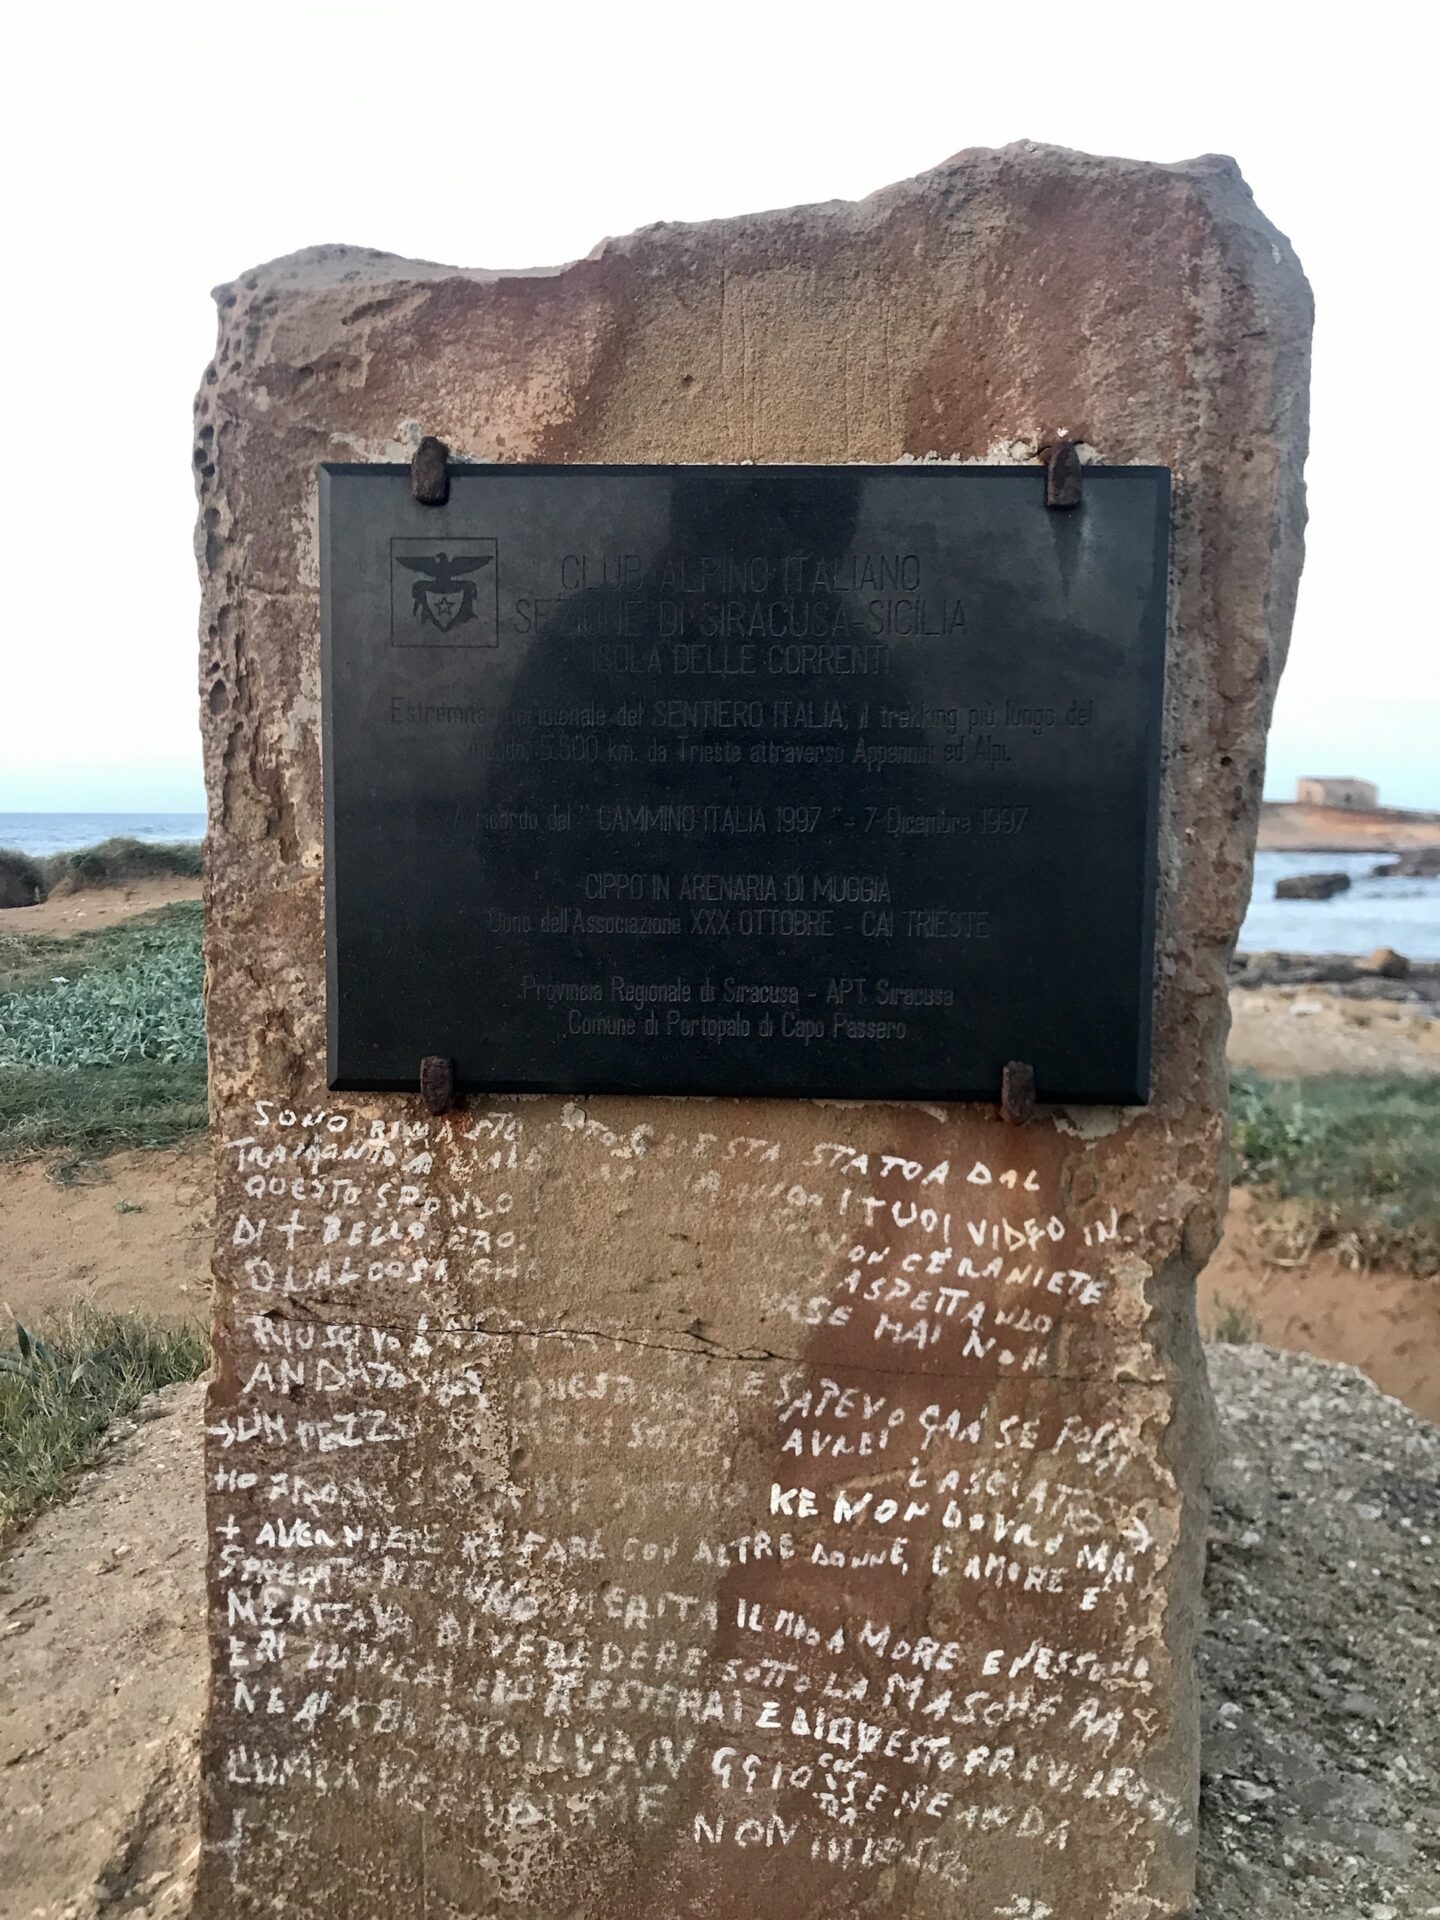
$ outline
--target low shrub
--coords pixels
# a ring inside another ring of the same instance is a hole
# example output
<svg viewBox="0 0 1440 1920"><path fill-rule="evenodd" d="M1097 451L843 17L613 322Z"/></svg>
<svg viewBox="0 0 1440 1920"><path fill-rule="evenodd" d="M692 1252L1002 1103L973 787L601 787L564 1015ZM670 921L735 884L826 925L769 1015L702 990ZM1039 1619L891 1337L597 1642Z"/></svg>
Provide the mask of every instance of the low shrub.
<svg viewBox="0 0 1440 1920"><path fill-rule="evenodd" d="M1355 1269L1391 1263L1423 1277L1440 1273L1440 1079L1419 1077L1327 1077L1280 1083L1245 1073L1232 1080L1232 1177L1295 1204L1283 1229L1287 1258L1302 1258L1315 1247L1328 1247Z"/></svg>
<svg viewBox="0 0 1440 1920"><path fill-rule="evenodd" d="M202 850L199 843L150 843L121 835L87 847L47 856L39 866L48 893L66 893L131 883L142 879L172 877L199 878L202 871Z"/></svg>
<svg viewBox="0 0 1440 1920"><path fill-rule="evenodd" d="M13 1346L0 1352L0 1539L61 1493L74 1474L95 1459L112 1424L134 1411L145 1396L163 1386L198 1377L208 1365L208 1347L200 1331L191 1325L165 1326L131 1315L106 1315L84 1306L42 1337L17 1324Z"/></svg>
<svg viewBox="0 0 1440 1920"><path fill-rule="evenodd" d="M16 849L0 848L0 908L24 907L36 904L46 896L47 886L40 865L28 855Z"/></svg>
<svg viewBox="0 0 1440 1920"><path fill-rule="evenodd" d="M1259 1337L1259 1324L1256 1316L1242 1304L1234 1301L1218 1300L1210 1338L1218 1342L1229 1344L1250 1344Z"/></svg>

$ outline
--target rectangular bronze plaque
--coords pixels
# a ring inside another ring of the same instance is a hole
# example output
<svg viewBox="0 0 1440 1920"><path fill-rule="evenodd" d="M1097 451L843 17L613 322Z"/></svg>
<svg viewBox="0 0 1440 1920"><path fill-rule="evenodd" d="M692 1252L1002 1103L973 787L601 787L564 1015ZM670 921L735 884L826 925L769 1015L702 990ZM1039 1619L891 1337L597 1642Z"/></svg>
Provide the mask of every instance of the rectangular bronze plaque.
<svg viewBox="0 0 1440 1920"><path fill-rule="evenodd" d="M415 504L404 466L327 465L321 469L329 1070L335 1089L415 1089L423 1056L450 1057L461 1090L997 1099L1006 1062L1030 1063L1042 1101L1143 1103L1147 1099L1170 474L1159 467L1086 468L1080 507L1047 511L1040 468L919 464L875 467L472 467L453 469L447 505Z"/></svg>

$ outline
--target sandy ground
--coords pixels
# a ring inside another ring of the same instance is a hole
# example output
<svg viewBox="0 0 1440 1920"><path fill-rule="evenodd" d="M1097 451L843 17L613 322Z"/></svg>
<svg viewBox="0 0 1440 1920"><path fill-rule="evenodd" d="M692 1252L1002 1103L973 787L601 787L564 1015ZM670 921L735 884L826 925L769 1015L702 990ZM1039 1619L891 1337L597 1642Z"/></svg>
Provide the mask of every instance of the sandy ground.
<svg viewBox="0 0 1440 1920"><path fill-rule="evenodd" d="M1357 1273L1325 1250L1313 1254L1296 1267L1268 1258L1257 1231L1259 1212L1251 1190L1233 1189L1222 1243L1200 1277L1197 1306L1202 1332L1210 1337L1224 1308L1239 1309L1247 1316L1255 1338L1267 1345L1355 1366L1387 1393L1427 1419L1440 1424L1440 1278L1424 1279L1386 1268Z"/></svg>
<svg viewBox="0 0 1440 1920"><path fill-rule="evenodd" d="M0 1914L7 1920L89 1920L98 1914L168 1916L189 1912L197 1848L198 1730L204 1695L202 1442L204 1383L193 1383L156 1394L145 1404L146 1421L116 1443L67 1503L42 1515L0 1559Z"/></svg>
<svg viewBox="0 0 1440 1920"><path fill-rule="evenodd" d="M142 881L131 886L95 888L53 898L35 906L0 910L0 933L43 933L63 936L117 923L183 900L198 900L201 896L200 882L194 878L177 877Z"/></svg>
<svg viewBox="0 0 1440 1920"><path fill-rule="evenodd" d="M120 1154L100 1164L81 1185L59 1186L39 1162L0 1169L0 1307L30 1326L59 1315L81 1299L107 1310L141 1312L161 1319L208 1319L210 1234L213 1220L209 1155L200 1146L182 1151ZM1264 1343L1358 1366L1383 1389L1429 1419L1440 1422L1440 1283L1385 1269L1357 1275L1327 1252L1314 1255L1296 1269L1269 1259L1259 1240L1254 1196L1246 1189L1236 1189L1221 1246L1200 1279L1198 1316L1208 1336L1225 1307L1242 1309Z"/></svg>
<svg viewBox="0 0 1440 1920"><path fill-rule="evenodd" d="M1234 1436L1221 1468L1211 1554L1211 1624L1201 1656L1206 1688L1206 1815L1202 1830L1202 1920L1307 1914L1413 1920L1440 1910L1417 1892L1427 1872L1409 1778L1378 1762L1395 1736L1415 1755L1412 1666L1425 1566L1382 1512L1401 1452L1421 1446L1424 1432L1358 1378L1244 1346L1211 1355L1221 1415ZM204 1686L202 1468L203 1384L156 1394L65 1504L43 1515L0 1555L0 1920L192 1919L198 1734ZM209 1153L199 1145L179 1152L118 1154L64 1186L41 1164L0 1167L0 1302L26 1321L42 1321L78 1299L173 1318L207 1315L211 1213ZM1325 1253L1292 1268L1266 1258L1254 1196L1237 1191L1223 1244L1201 1280L1200 1319L1207 1332L1224 1306L1244 1309L1263 1341L1354 1364L1419 1413L1440 1420L1440 1285L1393 1272L1356 1274ZM1236 992L1231 1058L1269 1074L1440 1072L1440 1022L1394 1002L1358 1002L1315 987ZM195 895L175 882L3 913L0 926L67 932ZM1354 1526L1362 1527L1365 1578L1386 1560L1386 1579L1366 1590L1364 1660L1357 1666ZM1351 1438L1323 1464L1326 1501L1308 1502L1320 1454L1350 1423ZM1262 1536L1276 1547L1262 1580L1255 1556ZM1297 1634L1298 1609L1325 1613ZM1334 1540L1307 1534L1332 1516Z"/></svg>
<svg viewBox="0 0 1440 1920"><path fill-rule="evenodd" d="M0 1166L0 1306L28 1325L56 1316L81 1300L112 1311L132 1310L170 1319L198 1318L208 1322L210 1235L213 1213L209 1153L198 1147L184 1150L122 1153L88 1167L77 1184L58 1185L42 1162Z"/></svg>
<svg viewBox="0 0 1440 1920"><path fill-rule="evenodd" d="M1259 987L1233 990L1230 997L1232 1023L1229 1044L1230 1064L1280 1079L1327 1074L1440 1074L1440 1018L1398 1000L1348 998L1333 986L1319 984L1301 987Z"/></svg>

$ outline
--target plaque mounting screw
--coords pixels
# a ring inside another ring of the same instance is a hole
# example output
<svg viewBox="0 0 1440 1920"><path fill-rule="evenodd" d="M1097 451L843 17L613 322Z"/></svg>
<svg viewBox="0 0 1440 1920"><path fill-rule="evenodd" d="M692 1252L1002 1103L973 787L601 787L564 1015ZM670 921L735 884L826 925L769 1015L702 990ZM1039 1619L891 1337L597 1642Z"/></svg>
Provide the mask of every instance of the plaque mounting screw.
<svg viewBox="0 0 1440 1920"><path fill-rule="evenodd" d="M442 1056L427 1056L421 1060L419 1079L421 1098L430 1113L438 1117L449 1111L454 1103L454 1073L452 1060Z"/></svg>
<svg viewBox="0 0 1440 1920"><path fill-rule="evenodd" d="M1023 1126L1033 1115L1036 1104L1036 1088L1034 1068L1030 1065L1019 1061L1011 1061L1003 1068L1000 1107L1001 1116L1009 1125Z"/></svg>
<svg viewBox="0 0 1440 1920"><path fill-rule="evenodd" d="M1082 470L1076 443L1069 441L1061 441L1041 448L1045 469L1045 504L1048 509L1068 510L1082 505Z"/></svg>
<svg viewBox="0 0 1440 1920"><path fill-rule="evenodd" d="M449 491L449 448L444 442L433 436L426 436L421 441L411 462L411 494L416 502L426 505L442 505L447 502Z"/></svg>

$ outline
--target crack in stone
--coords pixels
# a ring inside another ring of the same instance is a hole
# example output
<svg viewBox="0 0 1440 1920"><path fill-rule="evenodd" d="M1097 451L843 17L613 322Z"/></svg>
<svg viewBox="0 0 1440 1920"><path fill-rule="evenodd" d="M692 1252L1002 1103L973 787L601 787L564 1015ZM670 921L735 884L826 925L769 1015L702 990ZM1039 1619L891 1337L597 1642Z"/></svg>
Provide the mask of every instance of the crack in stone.
<svg viewBox="0 0 1440 1920"><path fill-rule="evenodd" d="M970 1374L899 1367L854 1360L828 1361L804 1354L788 1354L765 1348L731 1349L697 1333L689 1337L702 1344L686 1346L631 1334L578 1327L503 1328L481 1323L430 1325L370 1321L338 1322L294 1316L297 1321L319 1326L352 1324L402 1337L443 1338L456 1335L513 1340L561 1339L611 1344L646 1352L672 1353L689 1358L743 1364L774 1362L811 1369L924 1380L950 1381L974 1377ZM1174 1388L1181 1382L1172 1374L1088 1373L1058 1372L1011 1374L997 1369L984 1375L986 1385L1016 1378L1034 1384L1103 1385L1119 1388ZM261 1316L276 1319L293 1317L272 1311Z"/></svg>

